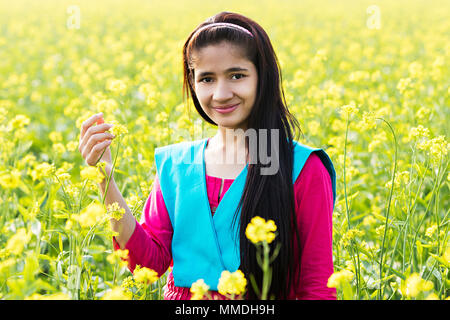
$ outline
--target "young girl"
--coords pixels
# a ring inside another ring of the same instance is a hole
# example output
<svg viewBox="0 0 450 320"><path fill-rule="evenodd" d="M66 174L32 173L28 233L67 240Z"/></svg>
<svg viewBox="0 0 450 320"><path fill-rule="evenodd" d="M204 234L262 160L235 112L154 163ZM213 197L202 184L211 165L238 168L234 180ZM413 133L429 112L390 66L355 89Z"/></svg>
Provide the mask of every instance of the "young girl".
<svg viewBox="0 0 450 320"><path fill-rule="evenodd" d="M151 192L144 206L141 223L135 219L112 178L106 197L106 204L116 202L127 211L121 220L111 220L112 228L119 235L113 238L114 249L129 249L128 265L132 273L137 265L154 269L161 277L172 264L164 294L165 299L189 299L191 284L202 278L215 298L220 298L217 287L221 272L241 270L248 280L252 274L260 286L262 282L262 272L256 257L256 247L245 235L246 227L254 216L273 220L277 227L276 239L271 243L271 250L280 245L279 253L271 265L272 277L269 295L277 299L336 299L336 290L327 286L327 280L333 272L332 247L332 215L335 199L335 173L332 163L324 151L299 144L292 137L296 127L300 133L298 122L289 112L284 98L278 61L266 32L253 20L235 13L221 12L202 23L190 34L183 47L184 75L183 93L192 97L195 108L204 120L218 127L216 135L210 138L174 144L155 149L156 174ZM85 121L81 129L80 150L88 165L94 165L106 147L102 160L107 163L107 174L111 169L111 154L108 146L114 137L106 131L111 127L107 124L93 125L102 115L95 115ZM256 300L257 296L249 280L244 298ZM271 151L269 157L263 158L262 149ZM238 154L244 155L244 161L235 161ZM105 193L105 181L99 185Z"/></svg>

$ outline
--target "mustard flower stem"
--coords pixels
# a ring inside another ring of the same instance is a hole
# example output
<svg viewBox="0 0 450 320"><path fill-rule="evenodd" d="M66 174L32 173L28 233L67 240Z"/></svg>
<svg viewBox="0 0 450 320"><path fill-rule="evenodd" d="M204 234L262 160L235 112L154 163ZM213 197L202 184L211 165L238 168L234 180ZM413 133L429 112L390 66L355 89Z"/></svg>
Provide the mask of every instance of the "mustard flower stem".
<svg viewBox="0 0 450 320"><path fill-rule="evenodd" d="M390 210L392 197L395 183L395 179L397 168L397 141L395 133L390 123L382 118L376 118L383 121L389 128L393 136L394 142L394 166L391 179L391 186L389 194L387 208L386 212L385 225L383 237L380 254L379 273L379 284L378 299L382 299L382 293L384 286L384 282L382 281L383 277L383 267L384 249L386 237L389 225L388 224Z"/></svg>
<svg viewBox="0 0 450 320"><path fill-rule="evenodd" d="M346 207L347 225L349 231L351 229L350 220L350 211L348 201L347 189L346 172L347 145L348 139L349 123L350 125L349 115L347 115L346 128L345 138L344 145L344 158L343 168L344 190L344 194ZM359 298L359 282L360 278L359 274L359 253L358 249L356 249L358 264L355 260L354 252L355 246L353 237L350 241L350 251L356 275L356 283L357 295Z"/></svg>
<svg viewBox="0 0 450 320"><path fill-rule="evenodd" d="M269 256L270 248L266 240L265 239L262 243L263 247L263 263L262 267L263 271L263 283L262 287L261 300L267 300L267 295L269 291L271 280L271 271L269 265Z"/></svg>
<svg viewBox="0 0 450 320"><path fill-rule="evenodd" d="M120 146L121 138L120 134L119 136L118 139L117 147L113 163L110 174L109 175L107 178L105 191L102 197L102 204L104 205L109 186L110 181L112 176L114 172L115 166L117 159Z"/></svg>

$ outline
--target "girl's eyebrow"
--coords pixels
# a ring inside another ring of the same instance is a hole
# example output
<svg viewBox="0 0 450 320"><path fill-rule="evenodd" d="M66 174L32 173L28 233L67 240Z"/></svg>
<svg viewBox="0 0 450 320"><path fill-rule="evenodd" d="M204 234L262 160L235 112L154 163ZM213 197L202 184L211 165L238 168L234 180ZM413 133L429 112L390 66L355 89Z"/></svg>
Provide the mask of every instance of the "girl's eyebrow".
<svg viewBox="0 0 450 320"><path fill-rule="evenodd" d="M225 74L226 73L241 71L247 71L249 70L244 68L238 67L233 67L225 70ZM197 76L200 77L212 75L214 75L214 72L202 72Z"/></svg>

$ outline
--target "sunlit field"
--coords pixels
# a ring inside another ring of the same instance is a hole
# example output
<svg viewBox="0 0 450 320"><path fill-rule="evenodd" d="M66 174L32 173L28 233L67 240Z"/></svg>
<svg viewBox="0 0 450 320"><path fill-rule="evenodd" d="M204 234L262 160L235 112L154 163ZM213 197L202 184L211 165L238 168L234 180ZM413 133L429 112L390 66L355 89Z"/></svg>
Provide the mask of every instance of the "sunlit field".
<svg viewBox="0 0 450 320"><path fill-rule="evenodd" d="M234 11L248 16L260 24L270 37L281 66L283 87L289 108L299 121L302 129L298 142L324 149L332 159L337 173L337 196L333 219L333 252L335 272L327 284L337 288L338 298L363 300L448 299L450 282L448 132L450 125L450 3L446 1L198 1L17 1L0 1L0 299L162 299L166 276L157 279L144 272L132 274L122 259L124 252L113 250L109 218L115 211L105 206L96 180L98 171L89 170L78 149L81 123L95 113L103 112L105 122L118 124L111 150L115 165L115 180L134 215L139 220L156 172L153 155L155 147L214 136L216 128L201 119L192 104L182 102L182 47L189 33L205 19L221 11Z"/></svg>

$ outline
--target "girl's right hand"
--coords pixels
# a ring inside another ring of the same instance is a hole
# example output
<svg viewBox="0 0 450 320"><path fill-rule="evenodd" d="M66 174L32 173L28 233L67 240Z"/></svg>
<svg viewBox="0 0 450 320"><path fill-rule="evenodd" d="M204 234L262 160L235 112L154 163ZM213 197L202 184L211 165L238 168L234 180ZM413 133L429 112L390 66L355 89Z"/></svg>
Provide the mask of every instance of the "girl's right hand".
<svg viewBox="0 0 450 320"><path fill-rule="evenodd" d="M87 165L91 166L95 166L99 161L103 161L112 166L111 152L109 146L112 141L115 137L114 135L106 131L110 129L113 125L104 123L103 118L103 114L99 113L90 117L82 123L79 145L79 150ZM102 152L103 156L99 159ZM97 122L96 126L92 125Z"/></svg>

